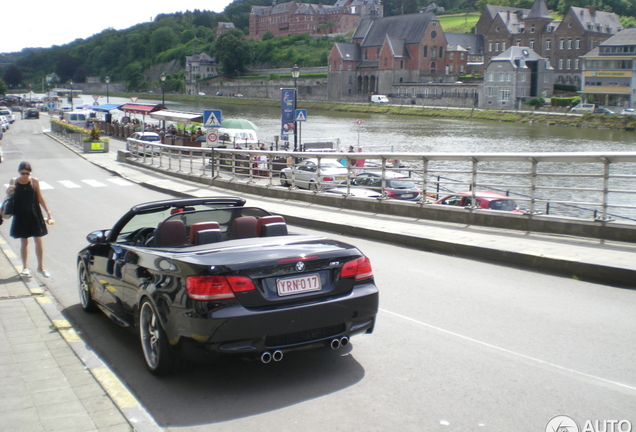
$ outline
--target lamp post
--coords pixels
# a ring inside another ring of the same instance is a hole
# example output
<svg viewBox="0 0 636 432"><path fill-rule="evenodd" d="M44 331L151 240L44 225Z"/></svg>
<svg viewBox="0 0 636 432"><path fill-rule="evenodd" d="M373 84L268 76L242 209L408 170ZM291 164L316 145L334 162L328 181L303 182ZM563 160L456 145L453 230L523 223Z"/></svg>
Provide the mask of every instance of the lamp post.
<svg viewBox="0 0 636 432"><path fill-rule="evenodd" d="M162 109L165 108L165 85L166 75L164 71L160 76L162 91ZM162 123L162 129L165 133L165 120L163 120Z"/></svg>
<svg viewBox="0 0 636 432"><path fill-rule="evenodd" d="M108 75L107 77L106 75L105 80L107 87L107 103L109 103L109 87L110 79Z"/></svg>
<svg viewBox="0 0 636 432"><path fill-rule="evenodd" d="M291 70L291 73L294 80L294 152L298 151L298 144L297 123L295 113L296 112L298 95L297 86L297 81L300 75L300 69L296 63Z"/></svg>
<svg viewBox="0 0 636 432"><path fill-rule="evenodd" d="M74 109L73 102L73 83L72 79L69 81L70 85L70 93L71 111L75 110Z"/></svg>

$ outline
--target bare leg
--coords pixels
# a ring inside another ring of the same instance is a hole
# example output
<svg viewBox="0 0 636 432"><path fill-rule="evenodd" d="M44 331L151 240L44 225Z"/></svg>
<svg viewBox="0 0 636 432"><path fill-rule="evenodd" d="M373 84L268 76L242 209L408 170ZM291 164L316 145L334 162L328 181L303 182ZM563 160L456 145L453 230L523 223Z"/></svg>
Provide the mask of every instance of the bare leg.
<svg viewBox="0 0 636 432"><path fill-rule="evenodd" d="M21 238L21 257L23 265L23 269L29 268L28 267L27 263L28 253L28 238Z"/></svg>
<svg viewBox="0 0 636 432"><path fill-rule="evenodd" d="M34 237L36 251L36 255L38 264L38 270L40 271L44 271L43 262L43 248L42 237Z"/></svg>

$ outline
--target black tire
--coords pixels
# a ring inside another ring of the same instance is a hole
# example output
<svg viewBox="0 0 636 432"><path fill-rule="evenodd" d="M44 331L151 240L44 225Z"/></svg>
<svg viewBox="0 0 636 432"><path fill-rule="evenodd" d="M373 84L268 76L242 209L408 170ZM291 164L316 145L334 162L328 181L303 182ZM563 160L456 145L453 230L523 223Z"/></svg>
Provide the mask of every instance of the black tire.
<svg viewBox="0 0 636 432"><path fill-rule="evenodd" d="M314 191L314 192L318 190L318 186L317 183L312 181L312 182L309 183L308 187L310 191Z"/></svg>
<svg viewBox="0 0 636 432"><path fill-rule="evenodd" d="M92 298L91 292L91 288L90 279L88 271L84 262L80 261L78 265L78 271L77 275L78 279L78 292L80 300L80 304L82 308L85 312L90 313L94 312L98 309L95 303Z"/></svg>
<svg viewBox="0 0 636 432"><path fill-rule="evenodd" d="M290 184L287 180L286 174L282 173L280 175L280 182L282 186L290 186Z"/></svg>
<svg viewBox="0 0 636 432"><path fill-rule="evenodd" d="M177 360L170 348L169 344L157 313L154 307L148 299L144 299L141 304L139 311L139 336L145 362L148 369L152 374L159 376L167 375L171 373L175 370L177 364Z"/></svg>

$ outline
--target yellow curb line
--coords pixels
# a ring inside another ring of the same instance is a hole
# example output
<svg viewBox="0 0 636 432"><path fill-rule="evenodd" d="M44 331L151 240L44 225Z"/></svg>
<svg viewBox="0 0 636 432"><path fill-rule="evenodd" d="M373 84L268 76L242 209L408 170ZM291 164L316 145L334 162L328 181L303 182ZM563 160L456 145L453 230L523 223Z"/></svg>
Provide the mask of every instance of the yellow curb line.
<svg viewBox="0 0 636 432"><path fill-rule="evenodd" d="M90 370L106 391L120 408L131 408L139 406L139 404L137 400L111 371L106 368L96 368Z"/></svg>

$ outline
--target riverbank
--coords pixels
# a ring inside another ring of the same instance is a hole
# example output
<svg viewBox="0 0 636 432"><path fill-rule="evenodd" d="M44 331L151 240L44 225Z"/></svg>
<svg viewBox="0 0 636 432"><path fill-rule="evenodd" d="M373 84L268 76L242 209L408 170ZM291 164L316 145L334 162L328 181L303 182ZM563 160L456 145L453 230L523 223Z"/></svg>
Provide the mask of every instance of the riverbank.
<svg viewBox="0 0 636 432"><path fill-rule="evenodd" d="M417 116L435 118L477 120L569 127L632 131L636 131L636 116L589 114L579 115L553 111L551 107L546 107L536 111L526 110L495 110L431 107L416 105L406 105L353 103L313 102L301 102L303 109L315 111L326 111L392 115ZM209 100L211 105L216 101L230 102L235 105L251 106L256 102L262 106L280 107L280 102L276 100L202 96L182 95L165 95L165 100L177 102L200 102ZM160 96L153 94L144 94L144 99L161 100ZM111 96L129 97L129 94L111 94Z"/></svg>

